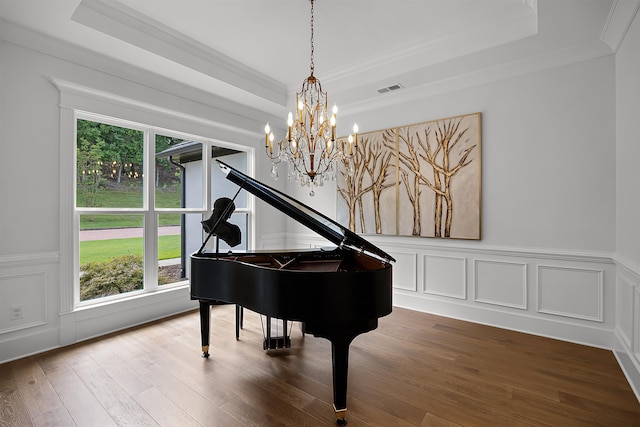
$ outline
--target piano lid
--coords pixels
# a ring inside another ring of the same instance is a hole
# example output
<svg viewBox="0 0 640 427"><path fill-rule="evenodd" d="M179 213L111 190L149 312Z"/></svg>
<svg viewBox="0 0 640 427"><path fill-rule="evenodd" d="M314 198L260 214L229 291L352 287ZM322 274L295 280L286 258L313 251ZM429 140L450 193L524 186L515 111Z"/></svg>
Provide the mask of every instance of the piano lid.
<svg viewBox="0 0 640 427"><path fill-rule="evenodd" d="M322 236L340 248L352 250L358 252L363 252L384 262L391 262L396 260L388 254L355 233L318 212L312 208L290 197L285 194L250 177L219 160L216 160L222 172L226 174L227 179L233 182L274 207Z"/></svg>

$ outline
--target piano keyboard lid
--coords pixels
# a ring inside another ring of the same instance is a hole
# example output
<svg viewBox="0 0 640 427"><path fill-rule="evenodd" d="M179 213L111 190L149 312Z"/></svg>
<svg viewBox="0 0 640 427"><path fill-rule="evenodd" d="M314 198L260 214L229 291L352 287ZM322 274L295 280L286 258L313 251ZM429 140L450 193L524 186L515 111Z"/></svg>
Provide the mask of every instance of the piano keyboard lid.
<svg viewBox="0 0 640 427"><path fill-rule="evenodd" d="M322 236L340 248L347 249L369 255L386 263L395 261L395 259L385 252L365 239L310 207L287 195L252 178L221 161L216 160L222 172L226 174L226 178L269 204Z"/></svg>

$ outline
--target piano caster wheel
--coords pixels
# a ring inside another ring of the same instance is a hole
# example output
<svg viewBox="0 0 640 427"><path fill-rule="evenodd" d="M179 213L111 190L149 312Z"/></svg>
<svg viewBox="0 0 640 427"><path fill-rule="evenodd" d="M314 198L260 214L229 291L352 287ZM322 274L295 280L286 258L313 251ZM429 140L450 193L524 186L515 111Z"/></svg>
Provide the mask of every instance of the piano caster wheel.
<svg viewBox="0 0 640 427"><path fill-rule="evenodd" d="M344 426L347 425L347 421L346 418L340 418L336 420L336 425L340 426Z"/></svg>
<svg viewBox="0 0 640 427"><path fill-rule="evenodd" d="M335 405L334 407L336 418L336 425L340 426L344 426L347 425L346 414L346 408L344 409L339 410L335 409Z"/></svg>
<svg viewBox="0 0 640 427"><path fill-rule="evenodd" d="M208 345L206 346L202 346L202 357L205 358L209 358L210 355L208 349L209 351L209 347Z"/></svg>
<svg viewBox="0 0 640 427"><path fill-rule="evenodd" d="M205 358L209 358L210 354L207 352L206 352L202 354L202 357Z"/></svg>

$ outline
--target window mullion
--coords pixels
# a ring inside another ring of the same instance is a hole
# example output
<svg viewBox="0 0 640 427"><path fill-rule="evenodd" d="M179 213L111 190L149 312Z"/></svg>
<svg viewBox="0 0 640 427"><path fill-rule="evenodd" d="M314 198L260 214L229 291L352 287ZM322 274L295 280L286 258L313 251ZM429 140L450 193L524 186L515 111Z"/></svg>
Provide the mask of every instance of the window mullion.
<svg viewBox="0 0 640 427"><path fill-rule="evenodd" d="M203 220L210 215L210 210L212 210L211 181L212 177L211 168L211 158L212 146L211 142L206 142L202 144L202 165L203 169L202 174L203 178L202 189L203 193L202 196L204 212Z"/></svg>
<svg viewBox="0 0 640 427"><path fill-rule="evenodd" d="M144 226L144 284L145 290L150 291L157 289L158 285L158 219L155 210L155 163L154 159L155 149L155 131L151 129L147 129L144 133L143 164L144 170L143 189L145 205Z"/></svg>

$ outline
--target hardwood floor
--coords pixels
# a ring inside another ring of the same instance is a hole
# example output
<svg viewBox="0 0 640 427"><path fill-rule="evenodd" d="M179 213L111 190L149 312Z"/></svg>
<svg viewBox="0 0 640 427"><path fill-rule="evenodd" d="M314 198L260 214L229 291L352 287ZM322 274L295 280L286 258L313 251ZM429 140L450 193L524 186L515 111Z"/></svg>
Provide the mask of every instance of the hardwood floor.
<svg viewBox="0 0 640 427"><path fill-rule="evenodd" d="M245 311L245 326L239 342L235 340L233 306L214 306L212 313L211 358L200 358L199 319L196 311L51 352L0 365L0 426L147 426L329 426L333 424L330 345L327 340L301 335L298 325L294 325L292 349L263 351L261 322L257 314ZM397 308L381 321L378 329L355 339L351 347L347 416L350 426L640 426L640 406L611 352L602 350Z"/></svg>

